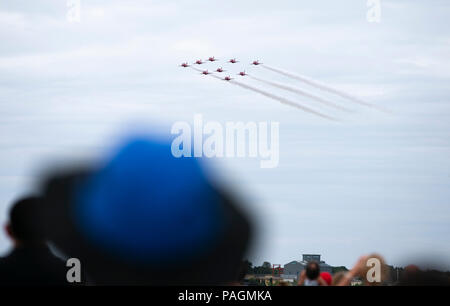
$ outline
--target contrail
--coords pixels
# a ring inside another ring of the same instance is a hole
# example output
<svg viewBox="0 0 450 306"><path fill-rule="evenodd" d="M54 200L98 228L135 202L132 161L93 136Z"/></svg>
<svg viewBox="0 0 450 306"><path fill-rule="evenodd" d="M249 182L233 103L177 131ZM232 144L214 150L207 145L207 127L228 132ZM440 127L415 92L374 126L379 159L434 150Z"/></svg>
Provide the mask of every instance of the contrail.
<svg viewBox="0 0 450 306"><path fill-rule="evenodd" d="M381 108L374 105L361 100L351 95L321 83L319 81L313 80L307 77L285 71L263 64L260 65L267 69L278 73L286 76L303 82L307 84L322 90L330 92L352 101L356 103L377 109L384 112L388 112Z"/></svg>
<svg viewBox="0 0 450 306"><path fill-rule="evenodd" d="M203 70L190 66L188 67L192 69L193 69L199 72L203 72Z"/></svg>
<svg viewBox="0 0 450 306"><path fill-rule="evenodd" d="M277 96L265 91L259 89L236 81L231 80L227 82L236 85L246 89L251 90L265 96L278 101L283 104L289 105L302 110L309 113L319 116L326 119L334 121L338 121L338 120L332 117L322 114L311 109L307 107L303 106L291 101L281 97ZM213 76L217 78L219 77Z"/></svg>
<svg viewBox="0 0 450 306"><path fill-rule="evenodd" d="M289 86L275 82L270 81L262 79L249 75L247 76L251 77L251 78L263 83L276 87L307 97L314 100L318 102L343 111L348 112L352 112L352 111L346 108L329 101L300 89Z"/></svg>
<svg viewBox="0 0 450 306"><path fill-rule="evenodd" d="M242 87L246 89L251 90L265 96L278 101L282 103L283 104L289 105L302 110L326 119L334 121L338 121L338 120L334 118L320 113L291 101L281 97L279 97L268 92L259 89L236 81L230 80L229 83ZM224 81L222 78L217 76L213 74L208 74L208 75L217 79L220 80ZM199 69L194 67L189 67L197 71L201 72L203 71Z"/></svg>

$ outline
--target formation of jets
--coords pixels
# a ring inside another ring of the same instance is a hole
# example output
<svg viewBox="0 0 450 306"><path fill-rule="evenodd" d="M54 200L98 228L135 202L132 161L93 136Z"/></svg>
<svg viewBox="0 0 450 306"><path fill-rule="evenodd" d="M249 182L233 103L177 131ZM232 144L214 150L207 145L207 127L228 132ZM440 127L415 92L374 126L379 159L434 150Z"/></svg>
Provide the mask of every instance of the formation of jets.
<svg viewBox="0 0 450 306"><path fill-rule="evenodd" d="M209 75L214 78L221 80L230 82L232 84L248 89L277 101L283 104L289 105L323 118L331 120L338 120L314 109L299 104L296 101L284 98L258 87L238 81L233 81L229 74L226 77L224 73L220 78L216 73L222 73L226 71L221 67L217 67L210 71L193 67L196 65L208 64L208 62L220 61L213 56L204 60L199 59L191 63L192 68L188 62L184 62L178 65L185 68L189 67L197 72L201 75ZM319 90L334 94L340 97L362 105L378 109L384 112L386 111L351 95L351 94L338 90L333 87L325 85L319 81L316 81L308 77L289 72L264 64L258 60L252 60L248 65L256 66L260 65L264 68L292 79L302 82ZM239 79L245 76L261 83L275 87L281 90L289 91L315 101L344 111L351 112L351 110L321 96L306 92L299 88L290 86L256 77L248 74L243 70L237 73ZM223 60L223 62L234 64L240 62L235 58L227 60Z"/></svg>
<svg viewBox="0 0 450 306"><path fill-rule="evenodd" d="M206 63L207 62L214 62L219 60L214 57L215 56L209 57L208 58L208 59L204 61L201 59L199 59L193 62L194 65L201 65ZM227 60L228 63L230 63L234 64L240 62L234 58ZM255 66L258 65L263 64L257 60L253 60L250 64ZM220 73L225 72L225 71L221 66L214 71ZM206 75L213 74L207 70L203 70L202 72L201 70L201 74ZM185 68L191 66L187 63L189 62L185 62L180 65L180 66ZM222 79L226 81L231 81L232 79L229 75ZM242 71L237 74L241 76L245 76L247 75L245 71Z"/></svg>

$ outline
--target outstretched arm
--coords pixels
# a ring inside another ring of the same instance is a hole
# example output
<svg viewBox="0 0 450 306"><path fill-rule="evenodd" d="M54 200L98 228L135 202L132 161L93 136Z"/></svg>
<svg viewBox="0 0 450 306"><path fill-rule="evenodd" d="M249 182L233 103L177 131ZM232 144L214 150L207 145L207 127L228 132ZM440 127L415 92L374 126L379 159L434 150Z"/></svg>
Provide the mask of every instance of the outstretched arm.
<svg viewBox="0 0 450 306"><path fill-rule="evenodd" d="M328 285L325 280L321 277L319 276L317 280L320 286L328 286Z"/></svg>
<svg viewBox="0 0 450 306"><path fill-rule="evenodd" d="M300 275L298 282L298 286L300 286L304 285L305 280L306 276L306 272L307 271L303 270Z"/></svg>
<svg viewBox="0 0 450 306"><path fill-rule="evenodd" d="M345 275L342 279L337 285L338 286L348 286L351 284L351 280L355 277L360 275L364 268L367 262L367 256L361 256L358 260L357 262L351 270L345 274Z"/></svg>

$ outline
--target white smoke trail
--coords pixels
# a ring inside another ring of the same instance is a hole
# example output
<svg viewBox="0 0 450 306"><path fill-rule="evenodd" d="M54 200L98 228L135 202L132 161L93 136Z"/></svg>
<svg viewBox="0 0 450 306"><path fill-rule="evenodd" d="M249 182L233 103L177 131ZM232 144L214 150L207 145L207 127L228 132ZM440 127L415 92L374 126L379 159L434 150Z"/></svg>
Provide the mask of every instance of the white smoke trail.
<svg viewBox="0 0 450 306"><path fill-rule="evenodd" d="M269 70L273 71L291 78L295 79L322 90L330 92L352 101L356 103L380 110L380 111L387 112L387 111L379 107L361 100L349 94L336 89L317 81L302 75L295 74L279 69L266 65L261 64L261 66Z"/></svg>
<svg viewBox="0 0 450 306"><path fill-rule="evenodd" d="M259 89L236 81L231 80L227 82L236 85L246 89L251 90L265 96L278 101L283 104L289 105L302 110L309 113L316 115L329 120L338 121L338 120L334 118L327 115L322 114L311 109L307 107L303 106L284 98L277 96L265 91Z"/></svg>
<svg viewBox="0 0 450 306"><path fill-rule="evenodd" d="M193 69L199 72L203 72L203 70L190 66L188 67L192 69Z"/></svg>
<svg viewBox="0 0 450 306"><path fill-rule="evenodd" d="M352 112L352 111L346 108L329 101L301 89L296 88L275 82L262 79L249 75L248 76L260 82L292 92L314 100L318 102L337 109L347 112Z"/></svg>
<svg viewBox="0 0 450 306"><path fill-rule="evenodd" d="M230 80L231 81L226 81L234 85L236 85L246 89L251 90L265 96L278 101L283 104L289 105L302 110L309 113L313 114L326 119L334 121L338 121L338 120L330 116L325 115L315 111L307 107L305 107L296 103L281 97L279 97L268 92L259 89L236 81ZM217 79L220 80L224 81L224 79L213 74L208 74L208 75ZM193 69L200 72L203 72L203 70L189 66Z"/></svg>

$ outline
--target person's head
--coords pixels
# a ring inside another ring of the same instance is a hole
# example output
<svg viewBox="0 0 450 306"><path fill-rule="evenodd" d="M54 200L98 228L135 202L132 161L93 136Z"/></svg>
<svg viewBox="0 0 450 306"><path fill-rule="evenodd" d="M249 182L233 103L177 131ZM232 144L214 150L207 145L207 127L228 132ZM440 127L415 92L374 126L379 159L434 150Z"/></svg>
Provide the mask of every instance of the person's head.
<svg viewBox="0 0 450 306"><path fill-rule="evenodd" d="M315 280L319 277L320 273L320 267L318 263L314 261L310 261L312 262L308 262L306 269L306 277L310 280Z"/></svg>
<svg viewBox="0 0 450 306"><path fill-rule="evenodd" d="M44 243L43 235L41 235L38 216L40 203L43 202L41 198L33 196L22 198L15 202L9 212L9 220L6 226L6 231L8 235L13 240L16 245L35 245Z"/></svg>
<svg viewBox="0 0 450 306"><path fill-rule="evenodd" d="M331 286L332 282L332 275L328 272L321 272L320 275L321 278L326 282L328 286Z"/></svg>
<svg viewBox="0 0 450 306"><path fill-rule="evenodd" d="M178 158L173 155L171 138L166 139L164 135L142 136L137 135L128 137L102 161L100 166L89 164L82 168L70 168L52 173L43 183L45 230L45 238L63 253L76 258L85 263L83 267L92 281L98 284L149 284L182 285L226 284L235 283L243 276L242 261L250 244L252 235L252 222L241 208L241 201L224 186L212 178L214 174L203 158Z"/></svg>

